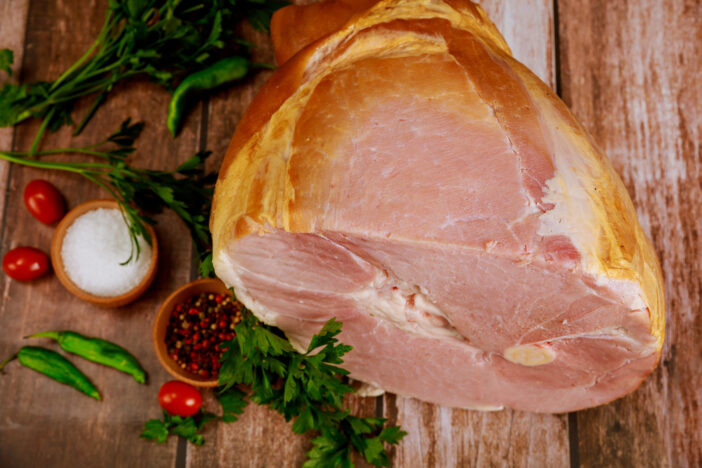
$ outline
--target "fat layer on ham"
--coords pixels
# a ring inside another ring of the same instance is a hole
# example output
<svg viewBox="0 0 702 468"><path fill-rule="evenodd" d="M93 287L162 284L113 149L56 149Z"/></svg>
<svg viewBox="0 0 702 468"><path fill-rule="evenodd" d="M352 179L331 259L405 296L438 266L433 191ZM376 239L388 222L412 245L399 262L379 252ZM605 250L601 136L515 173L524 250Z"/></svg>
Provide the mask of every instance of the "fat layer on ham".
<svg viewBox="0 0 702 468"><path fill-rule="evenodd" d="M333 0L320 5L284 8L274 16L272 35L280 67L256 97L237 129L218 179L211 222L216 274L236 290L237 297L263 321L281 328L295 346L303 349L324 322L334 317L343 322L342 341L353 346L344 364L354 378L389 391L452 407L487 409L504 407L543 412L571 411L606 403L635 389L657 364L663 340L664 318L662 280L657 259L637 220L627 191L607 160L556 95L513 57L501 36L479 7L464 0L409 0L399 1Z"/></svg>

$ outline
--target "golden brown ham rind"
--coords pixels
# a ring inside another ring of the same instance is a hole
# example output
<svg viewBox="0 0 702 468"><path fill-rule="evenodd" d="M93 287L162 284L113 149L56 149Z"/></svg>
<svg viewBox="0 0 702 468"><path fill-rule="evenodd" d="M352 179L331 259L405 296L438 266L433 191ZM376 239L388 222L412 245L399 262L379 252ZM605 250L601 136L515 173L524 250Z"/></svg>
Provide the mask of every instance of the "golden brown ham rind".
<svg viewBox="0 0 702 468"><path fill-rule="evenodd" d="M308 5L290 5L275 12L271 22L271 39L273 43L276 61L280 66L305 47L319 39L338 30L355 15L367 10L379 0L330 0Z"/></svg>

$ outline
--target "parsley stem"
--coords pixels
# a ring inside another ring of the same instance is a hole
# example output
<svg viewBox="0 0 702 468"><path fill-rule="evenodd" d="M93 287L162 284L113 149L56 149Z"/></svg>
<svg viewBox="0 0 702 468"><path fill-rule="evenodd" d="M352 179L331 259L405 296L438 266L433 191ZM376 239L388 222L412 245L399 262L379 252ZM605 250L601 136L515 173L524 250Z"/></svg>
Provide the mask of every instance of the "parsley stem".
<svg viewBox="0 0 702 468"><path fill-rule="evenodd" d="M4 152L0 152L0 158L10 162L35 168L59 170L81 174L85 173L85 168L77 167L78 163L56 163L45 161L41 161L19 157Z"/></svg>
<svg viewBox="0 0 702 468"><path fill-rule="evenodd" d="M99 107L105 101L106 97L106 90L98 95L91 106L74 131L73 136L80 134Z"/></svg>
<svg viewBox="0 0 702 468"><path fill-rule="evenodd" d="M29 156L34 156L42 139L47 127L50 123L54 115L55 109L56 108L52 107L42 121L41 125L34 140L29 152Z"/></svg>
<svg viewBox="0 0 702 468"><path fill-rule="evenodd" d="M86 51L74 64L61 74L57 80L51 85L50 91L57 89L61 83L67 79L70 75L80 67L88 60L95 50L104 40L107 33L111 30L111 26L113 13L109 11L106 16L105 21L100 33L96 39Z"/></svg>

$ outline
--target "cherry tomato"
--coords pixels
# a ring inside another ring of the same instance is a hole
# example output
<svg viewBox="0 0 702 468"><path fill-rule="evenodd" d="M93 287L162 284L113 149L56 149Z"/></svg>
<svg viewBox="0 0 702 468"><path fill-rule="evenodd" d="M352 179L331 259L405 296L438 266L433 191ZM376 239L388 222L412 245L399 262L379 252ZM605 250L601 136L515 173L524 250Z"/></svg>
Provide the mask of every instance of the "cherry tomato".
<svg viewBox="0 0 702 468"><path fill-rule="evenodd" d="M65 212L64 200L61 194L55 186L47 181L38 179L30 182L26 187L24 193L24 202L30 214L43 223L47 224L51 224L60 220L63 216Z"/></svg>
<svg viewBox="0 0 702 468"><path fill-rule="evenodd" d="M202 405L202 398L200 393L196 388L189 384L175 380L164 383L161 387L158 396L160 406L170 414L185 417L194 415L199 411Z"/></svg>
<svg viewBox="0 0 702 468"><path fill-rule="evenodd" d="M6 274L15 280L24 281L29 281L34 280L44 275L49 270L49 256L40 250L32 247L27 247L21 246L8 251L3 258L3 269Z"/></svg>

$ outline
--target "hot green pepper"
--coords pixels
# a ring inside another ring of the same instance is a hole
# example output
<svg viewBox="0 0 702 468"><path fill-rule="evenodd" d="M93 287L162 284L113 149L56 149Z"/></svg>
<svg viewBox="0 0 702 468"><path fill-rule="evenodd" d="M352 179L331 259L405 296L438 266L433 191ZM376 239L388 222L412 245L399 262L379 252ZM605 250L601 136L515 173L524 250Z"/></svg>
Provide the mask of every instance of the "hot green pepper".
<svg viewBox="0 0 702 468"><path fill-rule="evenodd" d="M241 78L246 74L249 68L249 61L242 57L232 57L223 59L204 69L187 76L176 89L170 102L167 120L167 126L174 138L179 131L183 120L185 107L189 98L193 93L210 90L227 83Z"/></svg>
<svg viewBox="0 0 702 468"><path fill-rule="evenodd" d="M15 358L24 366L43 374L57 381L68 385L93 398L100 400L99 392L86 376L70 362L60 354L54 351L39 347L31 346L25 346L14 355L0 363L0 371L10 361Z"/></svg>
<svg viewBox="0 0 702 468"><path fill-rule="evenodd" d="M57 341L60 347L65 351L79 356L91 361L111 367L131 375L138 383L145 383L146 373L134 356L120 346L108 341L97 338L87 337L75 332L69 331L48 331L27 336L27 338L37 338L42 337L51 338Z"/></svg>

